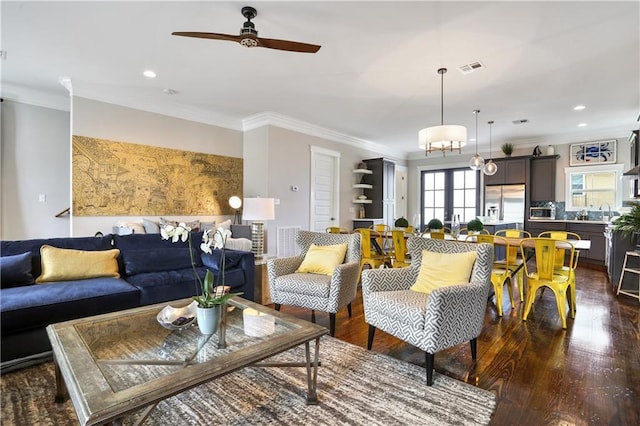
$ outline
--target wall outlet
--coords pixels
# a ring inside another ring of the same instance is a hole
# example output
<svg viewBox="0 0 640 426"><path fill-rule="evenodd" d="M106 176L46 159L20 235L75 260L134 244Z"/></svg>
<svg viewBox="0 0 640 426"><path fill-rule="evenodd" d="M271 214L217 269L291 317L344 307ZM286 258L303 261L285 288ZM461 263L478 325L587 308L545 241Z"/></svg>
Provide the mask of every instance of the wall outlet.
<svg viewBox="0 0 640 426"><path fill-rule="evenodd" d="M291 191L296 192L300 191L299 190L299 187L297 185L293 185L292 187L291 185Z"/></svg>
<svg viewBox="0 0 640 426"><path fill-rule="evenodd" d="M39 194L39 202L46 202L46 194Z"/></svg>

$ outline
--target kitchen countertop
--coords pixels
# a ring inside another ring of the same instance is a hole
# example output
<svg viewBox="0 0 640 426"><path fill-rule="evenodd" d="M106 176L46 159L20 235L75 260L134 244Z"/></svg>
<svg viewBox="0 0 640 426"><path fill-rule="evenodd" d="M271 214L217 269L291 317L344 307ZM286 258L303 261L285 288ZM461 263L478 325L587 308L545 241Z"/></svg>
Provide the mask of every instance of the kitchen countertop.
<svg viewBox="0 0 640 426"><path fill-rule="evenodd" d="M607 225L612 224L612 221L592 220L584 220L568 219L564 220L558 219L537 219L535 220L529 220L529 222L536 223L573 223L596 224L600 224Z"/></svg>

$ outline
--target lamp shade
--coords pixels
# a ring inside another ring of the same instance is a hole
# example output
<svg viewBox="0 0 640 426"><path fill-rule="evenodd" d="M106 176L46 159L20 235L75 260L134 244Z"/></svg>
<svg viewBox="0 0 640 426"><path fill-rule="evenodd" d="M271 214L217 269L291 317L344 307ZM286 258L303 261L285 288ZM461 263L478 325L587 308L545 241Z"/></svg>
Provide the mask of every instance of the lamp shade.
<svg viewBox="0 0 640 426"><path fill-rule="evenodd" d="M242 200L237 196L231 196L228 201L230 207L236 210L240 208L242 205Z"/></svg>
<svg viewBox="0 0 640 426"><path fill-rule="evenodd" d="M250 221L256 221L275 220L275 203L273 198L244 198L243 205L243 220Z"/></svg>
<svg viewBox="0 0 640 426"><path fill-rule="evenodd" d="M432 150L459 149L466 145L467 135L467 131L466 127L458 125L440 125L426 128L419 131L419 147L424 150L428 147Z"/></svg>

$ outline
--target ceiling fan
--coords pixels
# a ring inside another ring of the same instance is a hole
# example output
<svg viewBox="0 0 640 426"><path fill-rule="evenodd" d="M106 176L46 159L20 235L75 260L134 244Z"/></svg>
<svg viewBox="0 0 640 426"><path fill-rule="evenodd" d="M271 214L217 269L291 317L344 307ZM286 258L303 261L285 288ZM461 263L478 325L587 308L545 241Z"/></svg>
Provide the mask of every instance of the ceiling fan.
<svg viewBox="0 0 640 426"><path fill-rule="evenodd" d="M198 32L173 32L172 35L190 37L231 41L237 42L246 47L261 47L295 52L312 53L316 53L322 46L292 41L274 39L260 38L254 24L251 20L257 16L257 12L255 8L247 6L242 8L241 13L247 19L240 31L240 35L233 35L216 33Z"/></svg>

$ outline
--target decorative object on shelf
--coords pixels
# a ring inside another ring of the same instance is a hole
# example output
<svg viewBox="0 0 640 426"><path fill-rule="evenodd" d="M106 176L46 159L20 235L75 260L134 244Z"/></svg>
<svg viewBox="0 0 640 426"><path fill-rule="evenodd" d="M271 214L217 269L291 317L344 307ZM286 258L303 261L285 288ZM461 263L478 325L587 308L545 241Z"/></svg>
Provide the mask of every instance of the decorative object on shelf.
<svg viewBox="0 0 640 426"><path fill-rule="evenodd" d="M239 209L240 209L242 205L242 201L240 197L234 195L229 198L228 203L229 201L229 206L235 211L234 218L234 224L239 224L240 222L240 214Z"/></svg>
<svg viewBox="0 0 640 426"><path fill-rule="evenodd" d="M480 110L474 110L473 112L475 116L475 152L474 156L470 159L469 163L469 167L473 170L482 170L485 162L483 158L478 154L478 115L480 112Z"/></svg>
<svg viewBox="0 0 640 426"><path fill-rule="evenodd" d="M482 221L477 218L470 220L467 224L467 229L470 231L477 233L483 230L484 228Z"/></svg>
<svg viewBox="0 0 640 426"><path fill-rule="evenodd" d="M452 152L455 148L461 154L461 148L466 145L467 133L466 127L458 125L444 125L444 120L443 81L443 77L447 70L446 68L441 68L437 71L441 78L441 124L437 126L433 126L419 130L419 147L425 151L425 156L434 151L441 151L444 157L446 149Z"/></svg>
<svg viewBox="0 0 640 426"><path fill-rule="evenodd" d="M550 156L555 155L555 150L553 145L548 145L546 149L546 155Z"/></svg>
<svg viewBox="0 0 640 426"><path fill-rule="evenodd" d="M514 145L511 143L507 143L504 143L501 147L502 152L504 153L506 157L510 157L512 154L514 149Z"/></svg>
<svg viewBox="0 0 640 426"><path fill-rule="evenodd" d="M434 218L430 220L427 225L427 228L431 230L442 230L444 227L443 222L436 218Z"/></svg>
<svg viewBox="0 0 640 426"><path fill-rule="evenodd" d="M482 171L486 175L491 176L496 174L498 168L496 162L495 164L491 158L490 158L485 164ZM492 126L494 122L495 121L489 121L488 123L490 127L489 135L490 143L490 149L489 156L491 157L492 155Z"/></svg>
<svg viewBox="0 0 640 426"><path fill-rule="evenodd" d="M264 251L264 220L275 220L275 203L273 198L244 198L243 220L252 221L251 225L252 241L252 251L255 257L259 259L263 257Z"/></svg>
<svg viewBox="0 0 640 426"><path fill-rule="evenodd" d="M242 293L225 293L224 280L224 272L225 261L224 246L230 231L222 228L215 230L215 235L219 235L218 239L209 235L211 231L203 232L203 241L199 248L207 253L211 253L211 247L217 248L221 249L220 268L219 280L223 283L221 286L214 288L213 283L213 273L208 268L203 281L197 272L193 256L192 236L191 228L184 223L181 223L176 226L170 224L161 228L161 238L165 240L188 242L191 263L195 279L196 289L196 295L192 297L197 304L196 313L198 320L198 326L202 334L213 334L217 328L220 315L221 309L215 309L216 313L208 310L225 304L229 299Z"/></svg>
<svg viewBox="0 0 640 426"><path fill-rule="evenodd" d="M189 326L196 320L196 312L197 302L193 301L192 303L186 306L178 308L169 305L165 307L158 313L156 318L160 325L170 330L178 330Z"/></svg>
<svg viewBox="0 0 640 426"><path fill-rule="evenodd" d="M409 223L407 219L403 217L399 217L401 218L397 218L394 223L395 228L407 228L409 225Z"/></svg>
<svg viewBox="0 0 640 426"><path fill-rule="evenodd" d="M361 162L359 163L357 168L360 170L367 170L367 164L365 162Z"/></svg>
<svg viewBox="0 0 640 426"><path fill-rule="evenodd" d="M542 152L539 146L539 145L535 147L532 154L533 157L540 157L542 154Z"/></svg>
<svg viewBox="0 0 640 426"><path fill-rule="evenodd" d="M359 195L357 198L361 200L366 200L367 198L367 196L363 194L364 195Z"/></svg>
<svg viewBox="0 0 640 426"><path fill-rule="evenodd" d="M364 206L361 205L358 212L358 218L363 219L366 217L366 212Z"/></svg>
<svg viewBox="0 0 640 426"><path fill-rule="evenodd" d="M601 141L588 143L570 144L570 166L589 165L594 165L606 163L611 164L616 163L616 140L609 140L605 141Z"/></svg>

